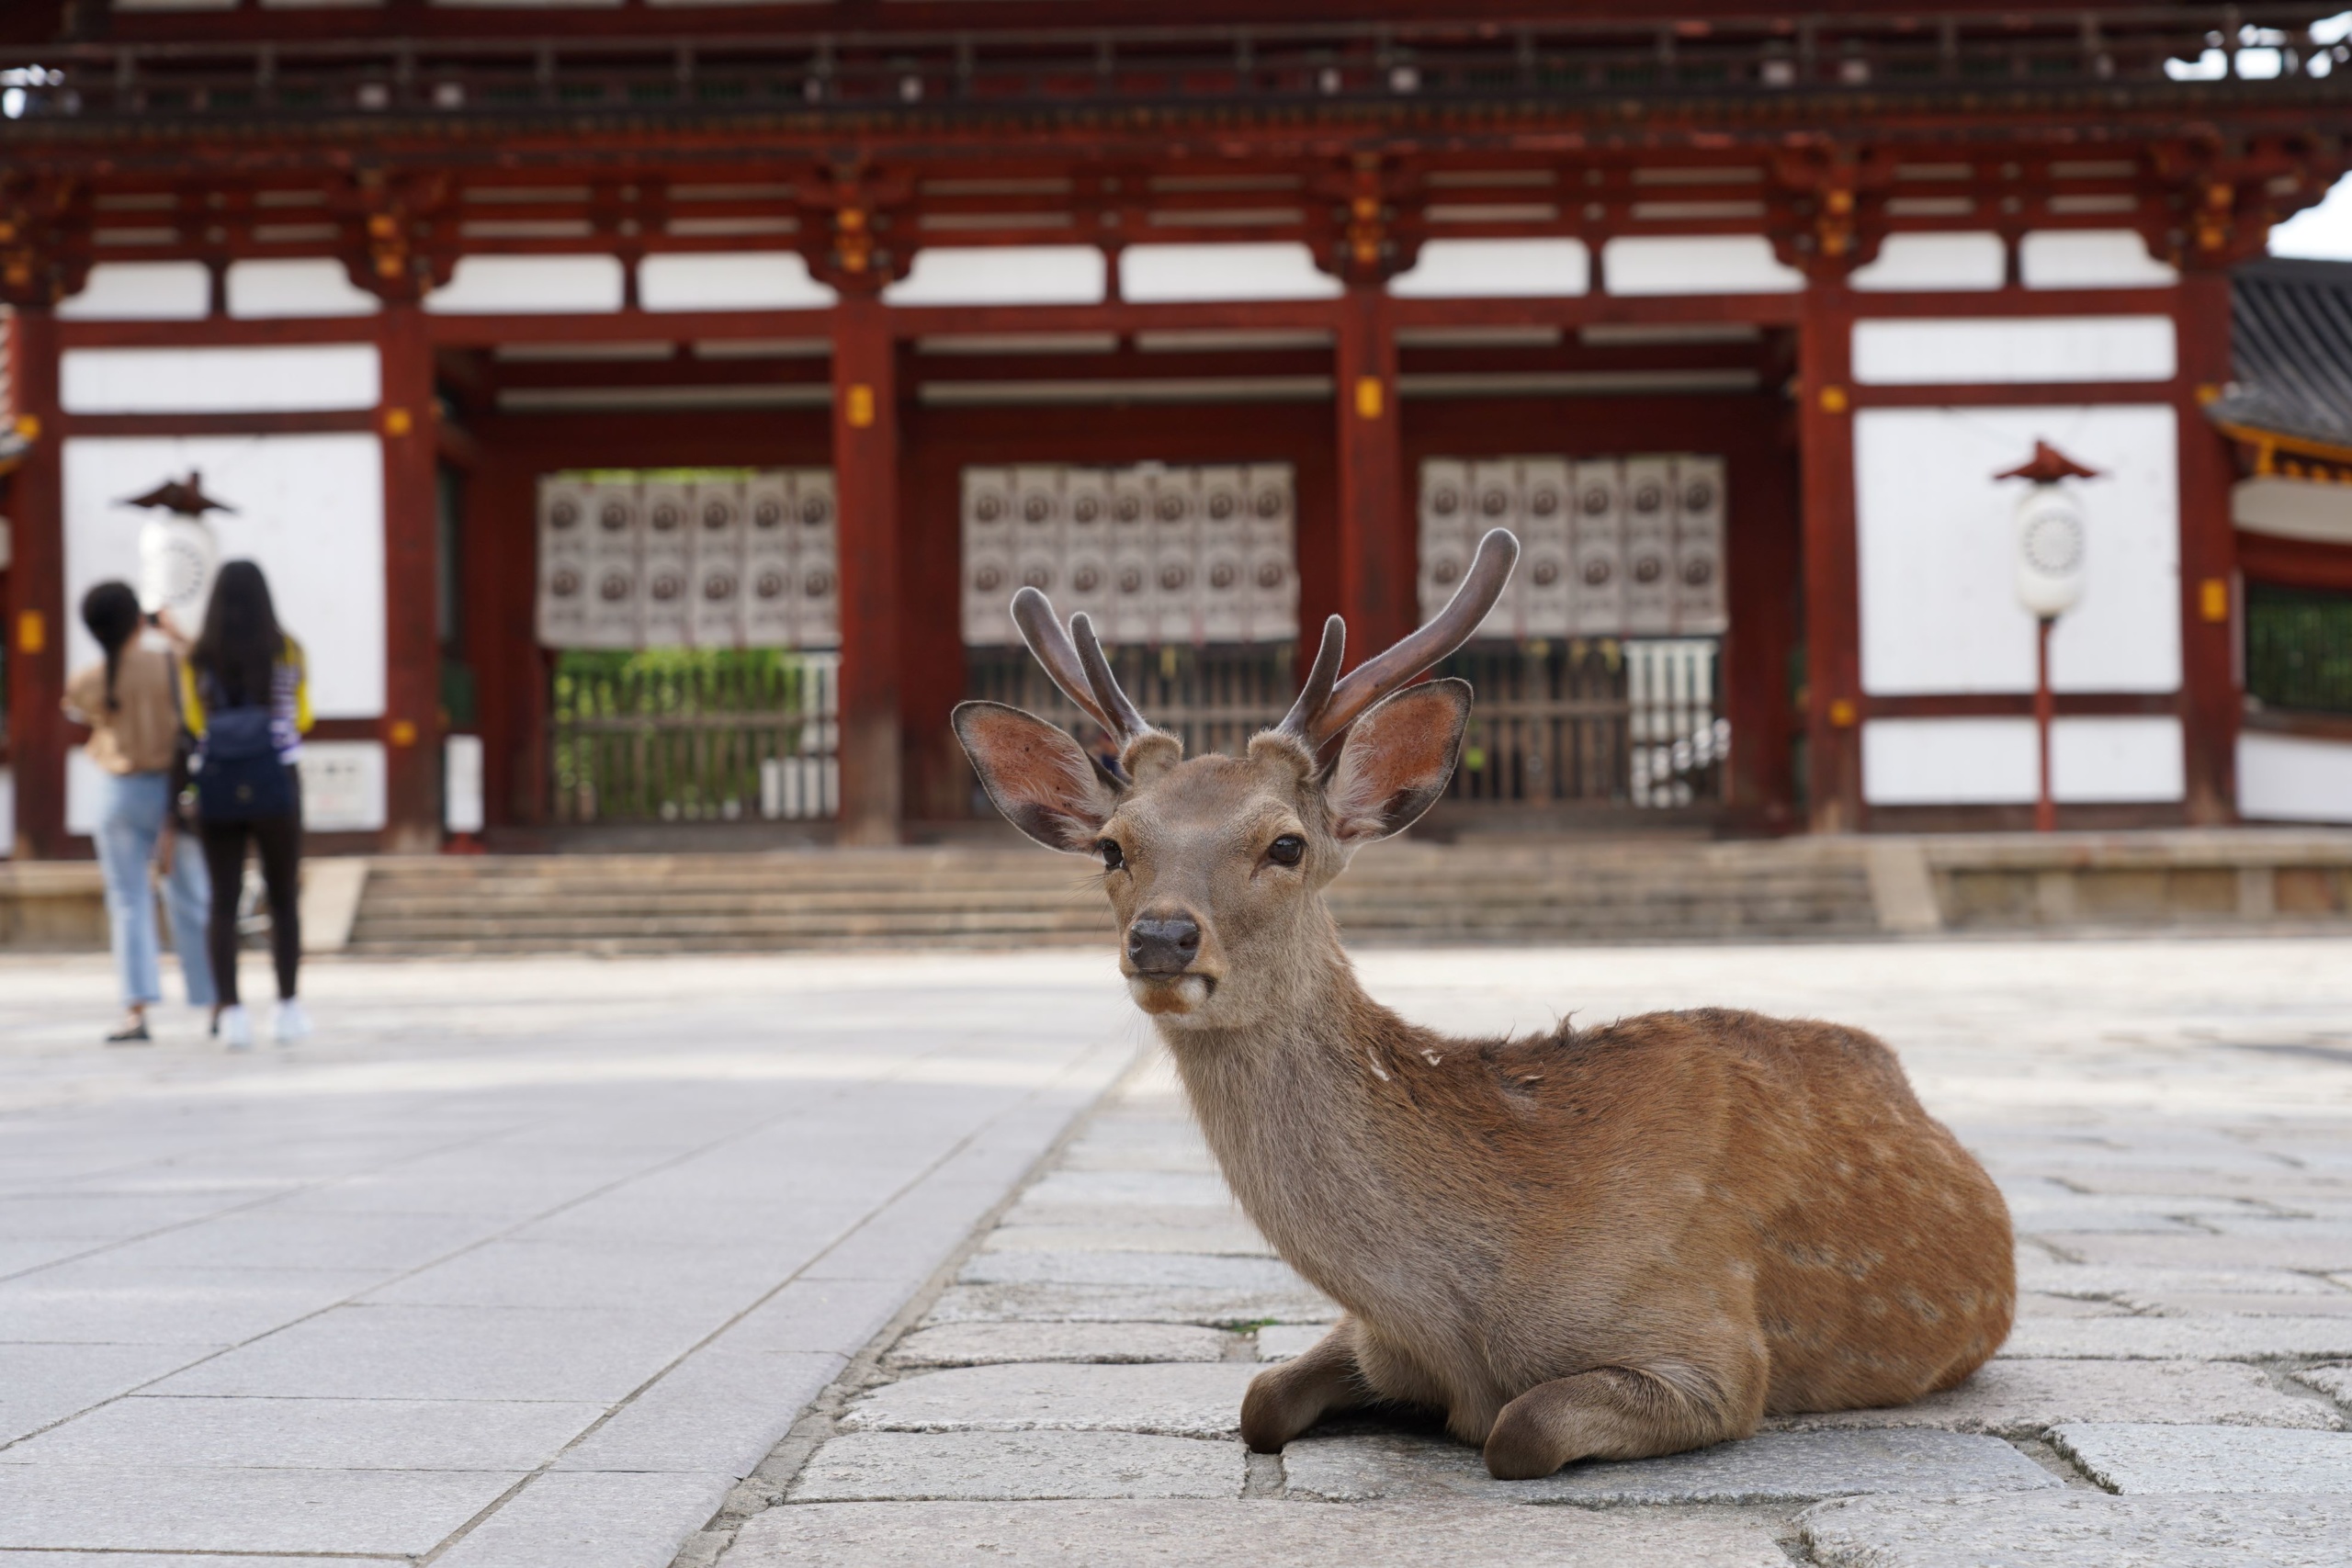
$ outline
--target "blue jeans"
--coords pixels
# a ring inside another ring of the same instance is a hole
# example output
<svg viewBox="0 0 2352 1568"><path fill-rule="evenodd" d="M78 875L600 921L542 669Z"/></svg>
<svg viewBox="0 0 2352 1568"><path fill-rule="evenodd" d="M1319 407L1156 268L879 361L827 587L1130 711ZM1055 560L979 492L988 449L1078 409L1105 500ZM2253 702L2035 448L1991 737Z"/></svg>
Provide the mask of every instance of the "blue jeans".
<svg viewBox="0 0 2352 1568"><path fill-rule="evenodd" d="M150 882L150 869L169 804L169 774L159 772L108 776L95 844L103 873L112 943L126 1006L145 1005L162 1000L155 894ZM205 942L211 889L199 845L188 836L175 846L172 870L164 884L174 946L178 953L189 1005L208 1008L215 1004L216 989Z"/></svg>

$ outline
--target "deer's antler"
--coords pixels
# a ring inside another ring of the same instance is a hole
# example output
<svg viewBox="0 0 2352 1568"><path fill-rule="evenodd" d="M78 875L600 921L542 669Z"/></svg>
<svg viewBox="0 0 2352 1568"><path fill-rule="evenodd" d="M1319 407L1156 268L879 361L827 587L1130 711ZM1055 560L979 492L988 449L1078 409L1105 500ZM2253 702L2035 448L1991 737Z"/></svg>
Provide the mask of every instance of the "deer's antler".
<svg viewBox="0 0 2352 1568"><path fill-rule="evenodd" d="M1345 627L1340 615L1327 620L1317 657L1297 701L1276 729L1317 753L1378 700L1411 681L1465 644L1501 596L1519 556L1519 543L1508 530L1497 528L1485 535L1464 581L1445 607L1427 624L1335 682L1344 649Z"/></svg>
<svg viewBox="0 0 2352 1568"><path fill-rule="evenodd" d="M1072 617L1069 631L1064 631L1047 597L1035 587L1023 587L1013 597L1011 613L1029 649L1058 688L1110 735L1120 749L1154 730L1117 683L1088 616L1081 612Z"/></svg>

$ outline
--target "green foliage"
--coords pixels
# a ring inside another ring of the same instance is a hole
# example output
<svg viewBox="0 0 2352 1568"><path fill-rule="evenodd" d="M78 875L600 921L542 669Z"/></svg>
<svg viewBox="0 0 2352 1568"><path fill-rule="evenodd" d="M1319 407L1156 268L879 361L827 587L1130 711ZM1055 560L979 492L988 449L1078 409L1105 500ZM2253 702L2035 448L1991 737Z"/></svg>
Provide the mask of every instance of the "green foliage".
<svg viewBox="0 0 2352 1568"><path fill-rule="evenodd" d="M2270 708L2352 714L2352 593L2250 583L2245 590L2246 687L2248 694Z"/></svg>

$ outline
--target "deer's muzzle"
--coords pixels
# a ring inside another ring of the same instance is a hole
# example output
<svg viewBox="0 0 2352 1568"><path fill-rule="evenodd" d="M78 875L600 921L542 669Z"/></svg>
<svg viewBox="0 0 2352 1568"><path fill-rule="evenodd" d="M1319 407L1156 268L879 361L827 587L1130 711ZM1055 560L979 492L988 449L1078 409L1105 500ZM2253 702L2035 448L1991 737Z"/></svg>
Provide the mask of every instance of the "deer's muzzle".
<svg viewBox="0 0 2352 1568"><path fill-rule="evenodd" d="M1126 956L1134 973L1146 976L1174 976L1183 974L1199 955L1202 939L1200 925L1190 915L1179 914L1138 915L1129 925L1126 939Z"/></svg>

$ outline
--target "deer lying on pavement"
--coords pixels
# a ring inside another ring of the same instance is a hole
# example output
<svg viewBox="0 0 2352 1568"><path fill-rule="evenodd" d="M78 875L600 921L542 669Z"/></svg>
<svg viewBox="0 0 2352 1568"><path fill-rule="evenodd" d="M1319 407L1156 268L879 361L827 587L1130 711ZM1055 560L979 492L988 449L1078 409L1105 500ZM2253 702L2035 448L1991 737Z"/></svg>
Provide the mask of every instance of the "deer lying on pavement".
<svg viewBox="0 0 2352 1568"><path fill-rule="evenodd" d="M2011 1230L2003 1198L1980 1166L1919 1104L1885 1045L1842 1025L1721 1010L1655 1014L1514 1039L1456 1039L1406 1021L1362 990L1321 894L1358 848L1412 824L1442 793L1458 761L1473 694L1458 679L1407 684L1466 641L1508 582L1518 546L1501 529L1488 535L1453 602L1428 626L1338 681L1345 630L1332 616L1305 689L1282 724L1251 739L1244 757L1183 757L1178 740L1149 727L1118 686L1085 615L1065 632L1035 589L1015 598L1015 620L1051 678L1119 745L1116 770L1099 765L1063 729L1003 705L965 703L954 724L991 799L1016 827L1054 850L1100 855L1132 996L1159 1029L1213 1151L1243 1209L1291 1266L1346 1310L1337 1327L1305 1355L1257 1376L1242 1404L1241 1434L1253 1450L1272 1453L1332 1412L1385 1404L1434 1409L1498 1478L1540 1477L1572 1461L1658 1456L1751 1434L1764 1415L1899 1404L1960 1383L2004 1341L2015 1304Z"/></svg>

